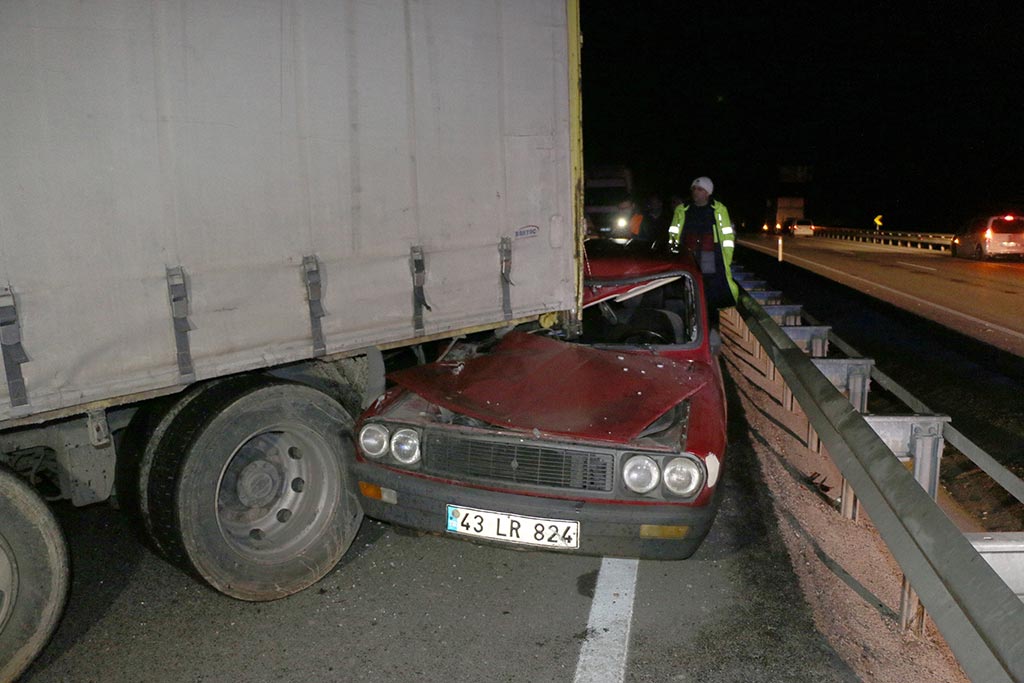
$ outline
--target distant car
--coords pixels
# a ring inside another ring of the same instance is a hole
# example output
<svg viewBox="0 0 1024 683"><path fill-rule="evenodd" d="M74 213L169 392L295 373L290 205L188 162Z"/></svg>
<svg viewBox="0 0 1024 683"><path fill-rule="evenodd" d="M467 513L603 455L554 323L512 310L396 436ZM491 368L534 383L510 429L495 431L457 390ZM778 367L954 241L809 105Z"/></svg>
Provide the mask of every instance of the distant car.
<svg viewBox="0 0 1024 683"><path fill-rule="evenodd" d="M957 232L952 241L951 247L952 255L965 258L988 259L996 257L1009 256L1024 258L1024 215L1010 214L997 215L975 218Z"/></svg>
<svg viewBox="0 0 1024 683"><path fill-rule="evenodd" d="M811 220L807 219L798 219L789 227L789 231L792 236L813 236L816 228Z"/></svg>

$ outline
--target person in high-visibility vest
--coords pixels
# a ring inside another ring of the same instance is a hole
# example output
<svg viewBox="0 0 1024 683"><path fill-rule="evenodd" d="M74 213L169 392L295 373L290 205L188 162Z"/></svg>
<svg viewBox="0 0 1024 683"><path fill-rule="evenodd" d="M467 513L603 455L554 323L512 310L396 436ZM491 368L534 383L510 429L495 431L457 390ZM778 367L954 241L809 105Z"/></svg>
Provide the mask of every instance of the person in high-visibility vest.
<svg viewBox="0 0 1024 683"><path fill-rule="evenodd" d="M727 209L724 204L711 197L714 187L710 178L703 176L695 179L690 186L692 202L682 204L676 208L669 230L669 244L672 251L678 253L685 250L693 255L702 272L710 325L716 328L718 321L718 309L735 306L739 292L731 273L731 266L734 248L734 229Z"/></svg>

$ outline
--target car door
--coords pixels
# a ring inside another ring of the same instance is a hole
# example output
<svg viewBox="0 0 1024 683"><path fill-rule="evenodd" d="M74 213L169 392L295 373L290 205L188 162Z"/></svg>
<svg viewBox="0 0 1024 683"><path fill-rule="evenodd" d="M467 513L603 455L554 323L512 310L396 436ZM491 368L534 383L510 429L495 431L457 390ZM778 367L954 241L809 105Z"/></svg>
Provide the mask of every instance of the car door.
<svg viewBox="0 0 1024 683"><path fill-rule="evenodd" d="M968 223L961 236L960 251L962 255L969 258L975 254L975 251L980 242L979 237L983 231L983 227L986 221L985 219L973 219Z"/></svg>

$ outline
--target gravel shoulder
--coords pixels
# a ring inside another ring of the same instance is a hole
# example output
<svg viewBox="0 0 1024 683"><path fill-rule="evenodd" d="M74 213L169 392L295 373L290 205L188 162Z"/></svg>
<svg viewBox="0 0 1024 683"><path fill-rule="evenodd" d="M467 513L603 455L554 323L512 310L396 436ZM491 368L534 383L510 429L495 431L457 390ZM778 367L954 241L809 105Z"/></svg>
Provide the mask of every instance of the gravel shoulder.
<svg viewBox="0 0 1024 683"><path fill-rule="evenodd" d="M766 393L726 365L732 384L738 392L779 527L805 598L811 608L815 624L837 654L862 680L880 683L969 683L935 626L929 622L922 638L899 630L901 572L876 531L864 514L859 521L844 520L804 479L792 461L807 454L806 446L772 416L782 408Z"/></svg>

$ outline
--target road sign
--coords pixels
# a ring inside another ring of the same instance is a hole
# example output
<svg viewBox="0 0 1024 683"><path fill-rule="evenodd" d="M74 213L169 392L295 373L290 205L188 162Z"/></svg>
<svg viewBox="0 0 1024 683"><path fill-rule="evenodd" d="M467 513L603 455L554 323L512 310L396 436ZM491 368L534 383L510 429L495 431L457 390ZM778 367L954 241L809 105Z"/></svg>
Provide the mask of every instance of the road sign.
<svg viewBox="0 0 1024 683"><path fill-rule="evenodd" d="M882 220L883 216L880 214L874 218L874 222L876 226L876 229L882 226L883 224Z"/></svg>

